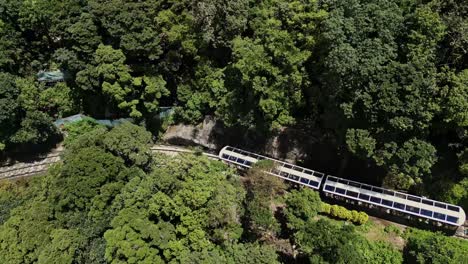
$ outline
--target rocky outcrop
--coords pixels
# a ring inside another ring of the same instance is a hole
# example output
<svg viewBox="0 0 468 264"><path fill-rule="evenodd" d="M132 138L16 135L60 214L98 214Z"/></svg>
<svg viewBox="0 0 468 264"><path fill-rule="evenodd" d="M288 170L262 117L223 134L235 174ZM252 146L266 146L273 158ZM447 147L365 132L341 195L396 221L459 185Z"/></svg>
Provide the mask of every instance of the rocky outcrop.
<svg viewBox="0 0 468 264"><path fill-rule="evenodd" d="M225 128L221 122L217 121L212 117L206 117L202 123L197 125L191 125L181 124L170 126L167 130L162 139L162 140L169 144L185 146L200 146L215 151L219 150L226 145L230 145L245 149L261 153L284 160L294 161L303 160L318 142L318 137L309 132L300 129L288 128L282 129L276 133L266 137L253 131L237 128Z"/></svg>

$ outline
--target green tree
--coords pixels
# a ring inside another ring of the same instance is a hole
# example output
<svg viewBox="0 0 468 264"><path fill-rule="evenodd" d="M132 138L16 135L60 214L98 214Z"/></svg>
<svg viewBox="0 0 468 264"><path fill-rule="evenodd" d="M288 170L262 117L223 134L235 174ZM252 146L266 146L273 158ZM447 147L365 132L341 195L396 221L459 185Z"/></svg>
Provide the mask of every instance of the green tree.
<svg viewBox="0 0 468 264"><path fill-rule="evenodd" d="M326 52L323 63L319 65L324 85L338 88L323 91L333 98L331 102L325 100L324 110L333 113L338 112L330 108L340 107L342 114L328 115L336 125L337 131L346 131L346 142L351 152L365 159L369 158L378 165L386 168L389 172L386 181L394 187L405 189L421 183L423 178L428 177L431 168L436 162L436 149L428 139L433 121L441 112L441 90L438 83L436 50L445 33L445 28L439 16L426 5L417 6L413 3L407 3L411 8L402 3L390 0L368 1L351 0L334 2L330 1L330 14L323 24L323 39L320 44Z"/></svg>
<svg viewBox="0 0 468 264"><path fill-rule="evenodd" d="M20 117L20 107L17 98L19 96L20 92L15 84L14 80L14 76L4 73L0 73L0 151L3 151L10 142L10 137L14 134L17 127L17 123Z"/></svg>
<svg viewBox="0 0 468 264"><path fill-rule="evenodd" d="M288 194L287 193L285 204L286 202L286 207L284 213L288 222L288 227L294 230L299 230L303 228L306 223L310 221L321 211L322 203L320 198L319 193L309 188L302 188L298 191L294 190Z"/></svg>
<svg viewBox="0 0 468 264"><path fill-rule="evenodd" d="M446 237L441 234L425 231L412 229L409 232L407 242L405 249L406 254L405 258L408 262L421 264L434 263L466 263L466 253L468 249L468 245L465 241L450 237Z"/></svg>
<svg viewBox="0 0 468 264"><path fill-rule="evenodd" d="M44 247L39 256L37 263L42 264L72 264L78 253L82 237L77 230L56 229L51 232L51 242Z"/></svg>
<svg viewBox="0 0 468 264"><path fill-rule="evenodd" d="M97 121L91 118L84 118L84 119L74 122L65 124L63 128L63 131L65 131L66 135L64 142L65 147L66 146L72 144L78 137L82 135L87 134L96 129L104 129L104 126L97 123Z"/></svg>
<svg viewBox="0 0 468 264"><path fill-rule="evenodd" d="M127 113L132 117L137 118L141 118L144 113L154 113L158 108L158 100L163 96L168 95L168 91L165 87L166 83L161 76L152 76L132 77L130 67L124 63L126 59L122 50L115 50L110 46L106 46L101 44L95 52L93 66L89 66L82 71L78 72L76 82L84 91L92 89L95 93L105 95L107 99L120 109Z"/></svg>
<svg viewBox="0 0 468 264"><path fill-rule="evenodd" d="M38 111L33 111L31 112L27 112L23 120L21 120L20 127L16 132L11 138L11 143L22 144L39 144L44 143L48 140L58 135L58 131L54 124L52 119L46 114L42 112Z"/></svg>
<svg viewBox="0 0 468 264"><path fill-rule="evenodd" d="M228 179L225 166L218 162L209 161L204 157L197 157L190 155L183 155L173 159L158 157L158 165L151 174L146 177L136 177L129 181L115 201L113 205L118 214L112 221L112 228L105 233L105 238L107 242L106 253L107 261L117 263L121 261L132 263L138 262L147 263L156 263L185 260L190 253L214 250L215 246L213 242L234 241L239 237L240 221L241 205L243 198L243 194L239 184L234 184L234 178Z"/></svg>
<svg viewBox="0 0 468 264"><path fill-rule="evenodd" d="M247 191L246 210L246 215L249 228L252 234L260 238L265 238L274 236L279 230L280 226L274 215L274 210L272 207L273 199L279 194L283 193L286 187L281 178L265 173L276 165L268 161L261 161L247 172L247 177L248 181L246 187Z"/></svg>
<svg viewBox="0 0 468 264"><path fill-rule="evenodd" d="M121 180L126 175L122 173L125 169L124 163L122 159L104 151L96 147L86 147L81 149L76 153L71 153L64 156L64 163L59 175L53 178L50 187L50 202L55 205L57 210L67 211L84 210L89 209L92 198L98 195L102 186L109 182Z"/></svg>
<svg viewBox="0 0 468 264"><path fill-rule="evenodd" d="M12 212L10 217L0 228L0 262L8 264L21 263L36 263L41 251L50 240L49 235L53 229L53 225L49 220L52 215L52 208L45 202L36 202L33 201L23 206L17 208Z"/></svg>
<svg viewBox="0 0 468 264"><path fill-rule="evenodd" d="M403 263L402 254L395 249L385 243L377 242L377 243L368 241L359 235L352 226L348 225L340 226L325 220L320 220L316 222L309 222L304 229L295 234L295 239L302 253L309 257L310 263L316 263L317 259L321 264L325 261L330 263Z"/></svg>
<svg viewBox="0 0 468 264"><path fill-rule="evenodd" d="M130 165L134 165L142 167L148 166L151 160L151 156L152 156L150 148L152 144L152 136L150 132L146 131L143 127L132 124L129 122L125 122L113 128L113 129L106 134L102 141L105 148L113 154L122 158Z"/></svg>
<svg viewBox="0 0 468 264"><path fill-rule="evenodd" d="M5 71L14 72L18 70L18 66L21 55L21 48L24 43L21 38L19 32L15 31L14 27L7 23L2 20L2 17L0 17L0 69Z"/></svg>
<svg viewBox="0 0 468 264"><path fill-rule="evenodd" d="M230 46L230 41L235 37L242 34L247 27L249 4L249 0L224 1L220 0L203 0L196 3L193 11L197 29L202 35L202 39L207 45L211 45L215 47L223 47Z"/></svg>
<svg viewBox="0 0 468 264"><path fill-rule="evenodd" d="M78 112L78 108L73 97L71 89L64 83L58 83L52 87L46 89L41 92L38 99L39 99L38 106L41 110L47 113L51 116L58 118L69 116Z"/></svg>

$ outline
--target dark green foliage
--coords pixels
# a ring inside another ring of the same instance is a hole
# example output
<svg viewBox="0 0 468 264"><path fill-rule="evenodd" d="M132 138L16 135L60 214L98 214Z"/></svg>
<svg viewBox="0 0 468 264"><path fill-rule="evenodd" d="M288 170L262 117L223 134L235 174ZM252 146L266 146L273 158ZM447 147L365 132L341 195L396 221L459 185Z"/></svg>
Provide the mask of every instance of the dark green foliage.
<svg viewBox="0 0 468 264"><path fill-rule="evenodd" d="M92 198L99 194L101 187L107 183L114 181L120 180L121 173L124 169L124 165L123 160L95 147L89 147L80 150L72 155L64 156L64 163L60 175L53 179L50 196L59 210L82 210L89 207Z"/></svg>
<svg viewBox="0 0 468 264"><path fill-rule="evenodd" d="M63 129L66 134L65 140L64 141L64 145L66 146L71 144L81 135L89 133L94 130L97 129L102 129L105 127L104 126L97 123L94 119L90 118L85 118L85 119L70 123L64 125Z"/></svg>
<svg viewBox="0 0 468 264"><path fill-rule="evenodd" d="M455 175L447 179L452 172L433 174L435 165L445 166L444 159L462 151L466 146L467 103L466 42L467 9L462 0L401 1L389 0L260 1L240 0L165 1L108 0L72 1L45 0L39 2L6 0L0 3L0 70L10 73L1 76L0 107L0 149L10 150L19 144L41 144L54 134L45 115L55 118L81 112L100 117L132 117L138 120L153 120L162 102L167 106L176 106L176 121L197 123L207 115L213 115L226 126L247 128L263 134L299 124L304 130L312 128L330 137L330 144L340 152L347 146L350 154L384 170L375 180L388 186L427 194L429 182L462 182L464 175ZM66 74L66 84L47 86L34 83L33 78L38 71L58 68Z"/></svg>
<svg viewBox="0 0 468 264"><path fill-rule="evenodd" d="M39 257L41 251L50 241L49 235L54 228L49 219L52 214L51 206L45 202L36 202L32 200L27 204L17 208L12 212L10 217L0 228L0 262L3 263L13 264L32 263L36 262Z"/></svg>
<svg viewBox="0 0 468 264"><path fill-rule="evenodd" d="M467 207L468 137L467 5L461 0L339 0L202 1L146 0L44 0L38 1L2 0L0 6L0 150L3 154L47 143L57 136L54 119L81 112L100 118L133 117L137 122L154 120L161 106L176 106L175 120L194 124L211 114L228 127L243 127L263 134L297 125L306 133L320 131L319 141L384 172L372 174L373 180L389 187L407 190ZM192 156L178 159L153 158L150 151L151 135L142 128L126 123L109 131L89 120L65 128L68 134L63 164L54 168L44 180L34 183L31 193L10 187L0 188L0 263L74 263L137 262L274 263L277 259L275 249L258 243L244 244L239 238L275 242L282 230L276 214L283 205L275 199L285 191L281 181L256 169L249 172L245 194L223 165ZM402 258L385 244L369 242L348 227L334 226L326 222L315 222L321 201L315 192L308 190L290 192L283 212L295 244L311 263L400 263ZM457 243L419 233L409 237L407 261L423 263L460 262ZM66 82L55 84L38 83L35 79L39 70L56 70L64 71ZM364 216L335 206L327 208L332 216L364 223ZM246 220L244 232L240 220Z"/></svg>
<svg viewBox="0 0 468 264"><path fill-rule="evenodd" d="M370 242L358 235L352 226L338 226L322 219L317 222L308 222L304 229L295 234L295 238L299 246L301 251L309 257L310 263L315 263L318 259L332 263L351 263L355 264L364 263L402 263L403 259L401 254L390 246L386 244L377 242Z"/></svg>
<svg viewBox="0 0 468 264"><path fill-rule="evenodd" d="M44 113L39 111L30 111L32 112L27 112L24 118L21 122L18 129L15 134L11 137L10 142L18 144L40 144L45 142L49 139L58 134L58 130L52 122L53 121L51 117Z"/></svg>
<svg viewBox="0 0 468 264"><path fill-rule="evenodd" d="M19 118L19 105L17 101L17 98L20 92L19 91L15 84L13 76L5 73L0 73L0 151L4 150L12 135L15 131L15 127L17 126L17 121Z"/></svg>
<svg viewBox="0 0 468 264"><path fill-rule="evenodd" d="M303 228L304 224L312 220L322 209L322 203L320 198L319 193L309 188L303 188L298 191L294 190L286 196L286 207L284 211L286 218L288 222L288 226L293 230L299 230Z"/></svg>
<svg viewBox="0 0 468 264"><path fill-rule="evenodd" d="M233 180L227 180L222 171L226 169L221 163L209 161L205 158L195 158L191 155L178 157L174 160L159 158L159 166L148 176L143 178L137 177L133 178L125 187L112 206L119 212L112 222L112 229L108 230L104 236L107 242L106 253L106 258L109 262L116 263L123 261L131 263L139 262L146 263L162 263L172 261L183 261L192 253L198 252L211 251L215 249L214 241L221 242L236 242L242 231L238 217L241 212L241 203L244 195L238 184Z"/></svg>
<svg viewBox="0 0 468 264"><path fill-rule="evenodd" d="M284 192L286 187L282 179L268 174L264 172L269 170L275 165L269 161L261 161L248 171L247 176L248 180L247 184L246 215L248 222L248 226L250 231L254 236L266 238L274 236L278 232L280 227L278 222L274 215L275 211L273 208L273 199L278 195Z"/></svg>
<svg viewBox="0 0 468 264"><path fill-rule="evenodd" d="M405 249L409 263L427 264L432 263L445 263L449 264L462 263L466 263L466 253L468 250L468 243L462 240L455 238L450 238L446 237L441 234L413 229L410 229L408 236L408 242Z"/></svg>
<svg viewBox="0 0 468 264"><path fill-rule="evenodd" d="M152 137L151 133L145 130L145 128L132 124L129 122L124 122L113 129L104 137L102 143L106 149L115 155L121 157L129 164L141 167L146 167L151 160L151 152L150 147L152 144Z"/></svg>

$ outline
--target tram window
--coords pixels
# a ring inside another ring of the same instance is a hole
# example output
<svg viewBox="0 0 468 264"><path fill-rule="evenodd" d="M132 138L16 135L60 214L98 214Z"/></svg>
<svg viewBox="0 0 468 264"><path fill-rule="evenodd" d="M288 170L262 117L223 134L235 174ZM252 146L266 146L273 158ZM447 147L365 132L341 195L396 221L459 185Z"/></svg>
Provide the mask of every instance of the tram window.
<svg viewBox="0 0 468 264"><path fill-rule="evenodd" d="M434 213L433 217L441 220L445 220L446 215L444 214L439 213L435 212Z"/></svg>
<svg viewBox="0 0 468 264"><path fill-rule="evenodd" d="M426 200L423 199L422 202L424 204L433 206L434 204L432 201Z"/></svg>
<svg viewBox="0 0 468 264"><path fill-rule="evenodd" d="M252 165L252 162L246 160L245 163L245 165L250 166Z"/></svg>
<svg viewBox="0 0 468 264"><path fill-rule="evenodd" d="M240 158L238 158L237 161L238 163L243 164L245 163L245 160Z"/></svg>
<svg viewBox="0 0 468 264"><path fill-rule="evenodd" d="M347 186L348 182L348 181L341 179L339 179L338 182L344 184L346 184Z"/></svg>
<svg viewBox="0 0 468 264"><path fill-rule="evenodd" d="M382 199L382 204L387 206L392 207L393 203L394 202L384 199Z"/></svg>
<svg viewBox="0 0 468 264"><path fill-rule="evenodd" d="M282 177L288 177L289 175L289 174L283 171L281 171L280 174Z"/></svg>
<svg viewBox="0 0 468 264"><path fill-rule="evenodd" d="M459 212L459 208L455 206L449 205L446 207L450 210L457 212Z"/></svg>
<svg viewBox="0 0 468 264"><path fill-rule="evenodd" d="M234 161L236 161L237 158L233 156L231 156L230 155L229 160Z"/></svg>
<svg viewBox="0 0 468 264"><path fill-rule="evenodd" d="M247 155L253 158L258 159L259 156L255 154L251 153L250 153Z"/></svg>
<svg viewBox="0 0 468 264"><path fill-rule="evenodd" d="M458 222L458 218L456 217L451 216L447 215L447 221L454 223L457 223Z"/></svg>
<svg viewBox="0 0 468 264"><path fill-rule="evenodd" d="M316 187L318 187L319 183L314 181L310 180L309 185Z"/></svg>
<svg viewBox="0 0 468 264"><path fill-rule="evenodd" d="M369 196L369 195L364 194L360 193L359 196L359 198L364 200L368 201L370 197Z"/></svg>
<svg viewBox="0 0 468 264"><path fill-rule="evenodd" d="M227 147L226 150L231 151L233 151L233 148L231 147Z"/></svg>
<svg viewBox="0 0 468 264"><path fill-rule="evenodd" d="M320 177L320 178L324 177L324 174L319 172L314 172L314 176Z"/></svg>
<svg viewBox="0 0 468 264"><path fill-rule="evenodd" d="M407 199L411 201L417 202L421 202L421 198L413 196L408 195L408 198Z"/></svg>
<svg viewBox="0 0 468 264"><path fill-rule="evenodd" d="M300 182L307 184L308 184L309 180L309 179L304 178L300 178Z"/></svg>
<svg viewBox="0 0 468 264"><path fill-rule="evenodd" d="M346 195L357 198L358 197L358 193L348 190L346 193Z"/></svg>
<svg viewBox="0 0 468 264"><path fill-rule="evenodd" d="M395 196L402 199L406 199L408 197L404 194L398 193L395 193Z"/></svg>
<svg viewBox="0 0 468 264"><path fill-rule="evenodd" d="M433 212L428 210L422 209L421 210L420 214L425 216L432 217Z"/></svg>
<svg viewBox="0 0 468 264"><path fill-rule="evenodd" d="M276 168L275 167L272 171L273 174L280 175L281 172Z"/></svg>
<svg viewBox="0 0 468 264"><path fill-rule="evenodd" d="M360 188L360 184L358 183L353 182L349 182L349 185L355 187Z"/></svg>
<svg viewBox="0 0 468 264"><path fill-rule="evenodd" d="M341 194L345 194L346 190L345 190L341 188L336 188L336 192Z"/></svg>
<svg viewBox="0 0 468 264"><path fill-rule="evenodd" d="M299 178L301 177L291 174L290 173L290 178L291 178L296 181L299 181Z"/></svg>
<svg viewBox="0 0 468 264"><path fill-rule="evenodd" d="M325 188L326 191L334 192L335 191L335 187L328 185L326 185Z"/></svg>
<svg viewBox="0 0 468 264"><path fill-rule="evenodd" d="M406 207L406 211L413 212L413 213L417 213L419 214L420 209L416 207L410 206L407 205Z"/></svg>
<svg viewBox="0 0 468 264"><path fill-rule="evenodd" d="M370 199L370 201L376 203L380 204L381 203L381 199L376 197L371 196Z"/></svg>
<svg viewBox="0 0 468 264"><path fill-rule="evenodd" d="M366 185L362 185L361 188L367 190L371 191L372 190L372 186Z"/></svg>
<svg viewBox="0 0 468 264"><path fill-rule="evenodd" d="M305 175L306 174L311 175L314 173L312 171L308 170L304 170Z"/></svg>
<svg viewBox="0 0 468 264"><path fill-rule="evenodd" d="M337 179L333 177L328 177L327 180L333 182L337 182Z"/></svg>
<svg viewBox="0 0 468 264"><path fill-rule="evenodd" d="M284 167L290 169L292 168L292 165L288 164L284 164Z"/></svg>
<svg viewBox="0 0 468 264"><path fill-rule="evenodd" d="M384 190L383 191L384 195L385 194L394 196L395 192L394 191Z"/></svg>
<svg viewBox="0 0 468 264"><path fill-rule="evenodd" d="M446 209L446 205L441 203L436 202L434 203L436 207L440 207L441 208Z"/></svg>
<svg viewBox="0 0 468 264"><path fill-rule="evenodd" d="M222 154L222 158L225 159L229 159L229 156L226 154Z"/></svg>
<svg viewBox="0 0 468 264"><path fill-rule="evenodd" d="M374 187L372 191L379 193L383 193L383 189Z"/></svg>
<svg viewBox="0 0 468 264"><path fill-rule="evenodd" d="M393 207L399 209L404 210L405 209L405 205L400 203L394 202Z"/></svg>
<svg viewBox="0 0 468 264"><path fill-rule="evenodd" d="M299 167L295 166L293 168L294 170L299 172L303 172L303 169Z"/></svg>

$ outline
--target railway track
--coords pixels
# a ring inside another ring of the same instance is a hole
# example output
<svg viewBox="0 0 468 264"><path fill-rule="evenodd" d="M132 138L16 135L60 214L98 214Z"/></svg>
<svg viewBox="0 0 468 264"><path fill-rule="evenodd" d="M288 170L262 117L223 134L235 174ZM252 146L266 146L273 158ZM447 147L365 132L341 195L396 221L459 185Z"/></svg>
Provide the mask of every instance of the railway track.
<svg viewBox="0 0 468 264"><path fill-rule="evenodd" d="M32 176L45 172L51 165L56 163L60 161L60 152L47 155L44 159L28 163L19 163L9 166L4 167L0 167L0 179L12 179L25 177Z"/></svg>
<svg viewBox="0 0 468 264"><path fill-rule="evenodd" d="M61 159L60 155L62 154L63 150L58 150L53 153L48 155L44 158L40 160L35 161L26 163L17 163L13 165L9 166L0 167L0 180L5 179L15 179L19 178L28 177L40 174L46 171L51 165L56 163L60 161ZM156 145L150 148L152 152L158 152L167 154L190 153L196 152L194 150L178 147L169 146L163 145ZM210 153L203 152L202 154L212 159L218 159L217 155Z"/></svg>

